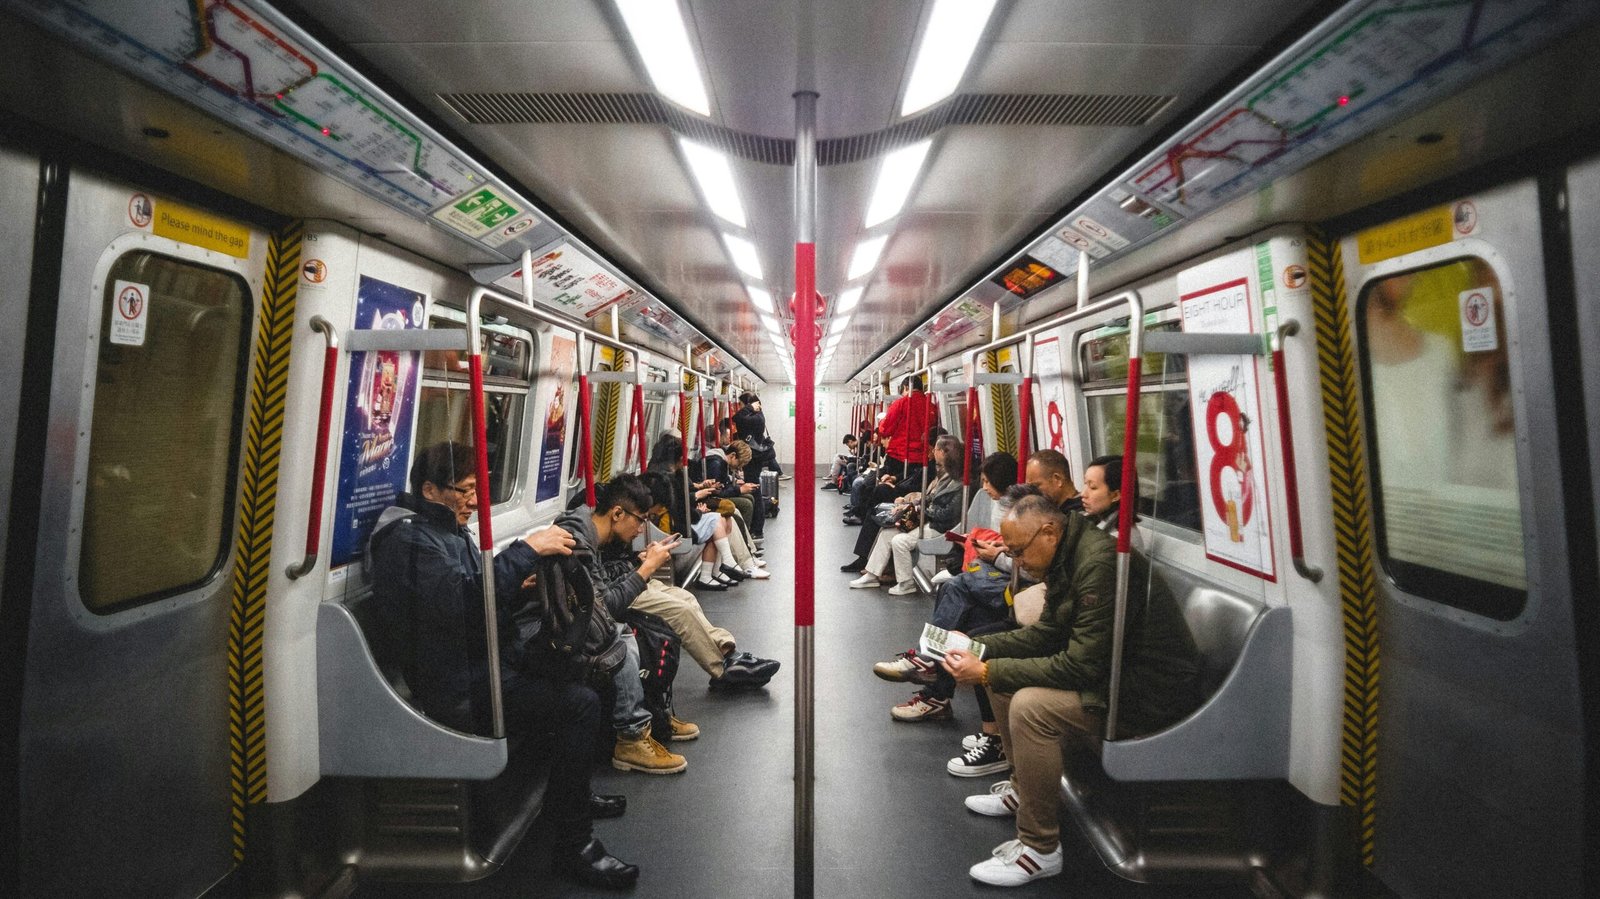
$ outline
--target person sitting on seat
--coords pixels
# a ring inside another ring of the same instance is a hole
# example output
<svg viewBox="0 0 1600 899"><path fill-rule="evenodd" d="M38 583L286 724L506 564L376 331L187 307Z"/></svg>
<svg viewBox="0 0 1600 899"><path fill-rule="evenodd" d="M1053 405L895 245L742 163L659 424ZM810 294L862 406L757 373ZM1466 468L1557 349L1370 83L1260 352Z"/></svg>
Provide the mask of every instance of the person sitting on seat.
<svg viewBox="0 0 1600 899"><path fill-rule="evenodd" d="M780 668L780 662L737 651L733 634L710 623L693 594L653 579L657 571L670 560L672 541L650 542L642 553L636 553L631 546L654 512L651 495L643 480L632 474L615 475L603 499L597 490L597 508L576 507L557 520L557 524L571 532L578 545L597 548L601 562L590 571L598 594L606 597L608 606L637 609L661 617L682 640L682 648L710 675L712 687L763 687Z"/></svg>
<svg viewBox="0 0 1600 899"><path fill-rule="evenodd" d="M927 521L919 527L914 524L904 529L885 528L879 531L860 578L849 583L850 588L876 588L886 573L892 556L895 578L890 594L898 596L916 593L919 589L912 576L913 554L919 539L939 536L959 522L961 500L963 492L960 477L962 450L960 441L947 435L938 438L932 455L939 475L928 485L925 505ZM907 513L918 508L917 503L905 502Z"/></svg>
<svg viewBox="0 0 1600 899"><path fill-rule="evenodd" d="M859 439L854 433L844 435L842 442L844 449L836 453L824 482L823 487L827 489L838 489L841 478L854 461L858 453Z"/></svg>
<svg viewBox="0 0 1600 899"><path fill-rule="evenodd" d="M766 514L756 515L757 503L761 501L759 484L744 482L738 473L749 460L749 449L741 442L727 444L727 449L713 446L706 446L703 466L706 479L700 483L700 487L712 487L717 490L709 497L730 502L738 515L738 519L729 522L732 526L730 537L747 541L753 550L755 540L762 536ZM751 568L765 567L749 565L743 555L736 552L736 567L749 577L762 578Z"/></svg>
<svg viewBox="0 0 1600 899"><path fill-rule="evenodd" d="M374 599L391 634L405 635L404 672L416 706L433 720L463 732L484 733L491 731L491 709L479 549L467 525L477 508L476 457L471 447L445 441L419 450L410 474L410 490L381 515L369 543ZM505 729L509 736L532 738L551 762L544 814L554 833L554 872L597 887L626 888L638 880L639 868L613 857L593 835L592 821L597 809L611 815L623 805L622 797L597 797L591 791L593 744L601 715L596 692L586 684L525 675L509 665L510 652L502 652L500 675ZM570 555L574 537L561 527L549 527L511 544L494 558L499 634L509 636L514 630L510 616L523 581L534 571L538 555Z"/></svg>

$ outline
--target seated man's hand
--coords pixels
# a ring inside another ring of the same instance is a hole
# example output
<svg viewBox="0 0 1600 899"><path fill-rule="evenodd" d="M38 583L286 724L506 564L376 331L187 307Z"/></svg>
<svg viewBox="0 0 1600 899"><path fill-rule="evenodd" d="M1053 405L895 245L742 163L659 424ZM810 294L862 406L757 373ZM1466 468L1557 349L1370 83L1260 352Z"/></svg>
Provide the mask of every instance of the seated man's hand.
<svg viewBox="0 0 1600 899"><path fill-rule="evenodd" d="M570 555L575 542L571 534L559 526L552 525L525 537L525 541L539 556L560 555Z"/></svg>
<svg viewBox="0 0 1600 899"><path fill-rule="evenodd" d="M669 561L671 556L671 549L678 544L680 538L675 537L650 543L641 555L641 568L648 574Z"/></svg>
<svg viewBox="0 0 1600 899"><path fill-rule="evenodd" d="M974 541L978 557L985 562L993 562L1004 549L1004 544L1000 542L979 539Z"/></svg>
<svg viewBox="0 0 1600 899"><path fill-rule="evenodd" d="M747 494L758 491L760 489L759 485L751 483L740 484L740 490L741 494Z"/></svg>
<svg viewBox="0 0 1600 899"><path fill-rule="evenodd" d="M979 683L985 671L986 663L970 653L962 650L952 650L947 652L942 663L945 668L954 678L958 684L971 685Z"/></svg>

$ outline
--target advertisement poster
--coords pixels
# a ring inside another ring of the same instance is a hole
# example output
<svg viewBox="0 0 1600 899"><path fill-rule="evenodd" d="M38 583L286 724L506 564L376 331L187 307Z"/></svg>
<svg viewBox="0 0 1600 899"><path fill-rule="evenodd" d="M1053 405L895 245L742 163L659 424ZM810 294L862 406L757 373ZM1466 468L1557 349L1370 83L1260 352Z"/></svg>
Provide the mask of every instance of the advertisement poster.
<svg viewBox="0 0 1600 899"><path fill-rule="evenodd" d="M568 244L564 243L533 260L531 271L533 299L537 302L592 318L615 303L626 301L634 295L634 291L607 272L598 264ZM513 272L496 283L521 296L521 272Z"/></svg>
<svg viewBox="0 0 1600 899"><path fill-rule="evenodd" d="M338 460L338 479L330 567L340 567L361 557L366 540L379 515L406 489L419 363L416 352L368 351L351 354L343 433ZM424 295L362 275L359 281L355 328L365 330L401 330L423 327Z"/></svg>
<svg viewBox="0 0 1600 899"><path fill-rule="evenodd" d="M1208 558L1274 581L1274 559L1264 472L1265 458L1261 428L1260 374L1255 356L1195 355L1188 359L1190 403L1199 481L1202 528ZM1179 275L1180 305L1183 329L1187 333L1241 333L1253 331L1248 273L1252 261L1247 250Z"/></svg>
<svg viewBox="0 0 1600 899"><path fill-rule="evenodd" d="M1033 356L1033 372L1038 395L1035 399L1033 416L1039 425L1037 447L1043 449L1052 449L1067 455L1067 413L1068 409L1063 373L1065 369L1063 355L1065 344L1065 327L1044 333L1035 340Z"/></svg>
<svg viewBox="0 0 1600 899"><path fill-rule="evenodd" d="M569 388L575 378L575 340L556 333L552 338L550 369L553 373L554 391L545 409L539 458L535 501L540 502L559 496L561 488L561 480L569 406L575 412L576 402L569 404Z"/></svg>

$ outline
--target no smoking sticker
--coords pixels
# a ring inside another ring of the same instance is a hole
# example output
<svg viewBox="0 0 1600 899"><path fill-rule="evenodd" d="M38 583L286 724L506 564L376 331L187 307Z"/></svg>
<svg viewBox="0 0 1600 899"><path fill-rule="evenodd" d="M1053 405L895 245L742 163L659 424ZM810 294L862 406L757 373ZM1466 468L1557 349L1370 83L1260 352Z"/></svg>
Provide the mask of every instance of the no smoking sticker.
<svg viewBox="0 0 1600 899"><path fill-rule="evenodd" d="M110 342L117 345L142 346L145 342L149 302L149 289L147 285L119 280L115 282L112 297L109 338Z"/></svg>
<svg viewBox="0 0 1600 899"><path fill-rule="evenodd" d="M1498 349L1493 287L1476 287L1460 293L1459 298L1463 350L1467 352L1490 352Z"/></svg>

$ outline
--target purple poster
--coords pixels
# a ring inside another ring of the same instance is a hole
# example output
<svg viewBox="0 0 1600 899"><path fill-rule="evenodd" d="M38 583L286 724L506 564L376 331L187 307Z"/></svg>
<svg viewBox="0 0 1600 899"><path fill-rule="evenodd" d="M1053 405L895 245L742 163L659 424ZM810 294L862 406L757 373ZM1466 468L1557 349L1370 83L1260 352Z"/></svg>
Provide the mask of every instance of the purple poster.
<svg viewBox="0 0 1600 899"><path fill-rule="evenodd" d="M377 351L352 353L338 464L338 479L330 567L340 567L360 557L371 529L379 516L406 488L416 399L415 394L418 362L416 352ZM424 295L362 275L358 289L355 328L361 330L399 330L423 327Z"/></svg>
<svg viewBox="0 0 1600 899"><path fill-rule="evenodd" d="M575 344L573 340L560 336L553 336L550 370L554 373L555 388L543 419L543 434L538 465L536 503L559 496L564 448L564 436L567 423L568 405L567 388L575 376Z"/></svg>

